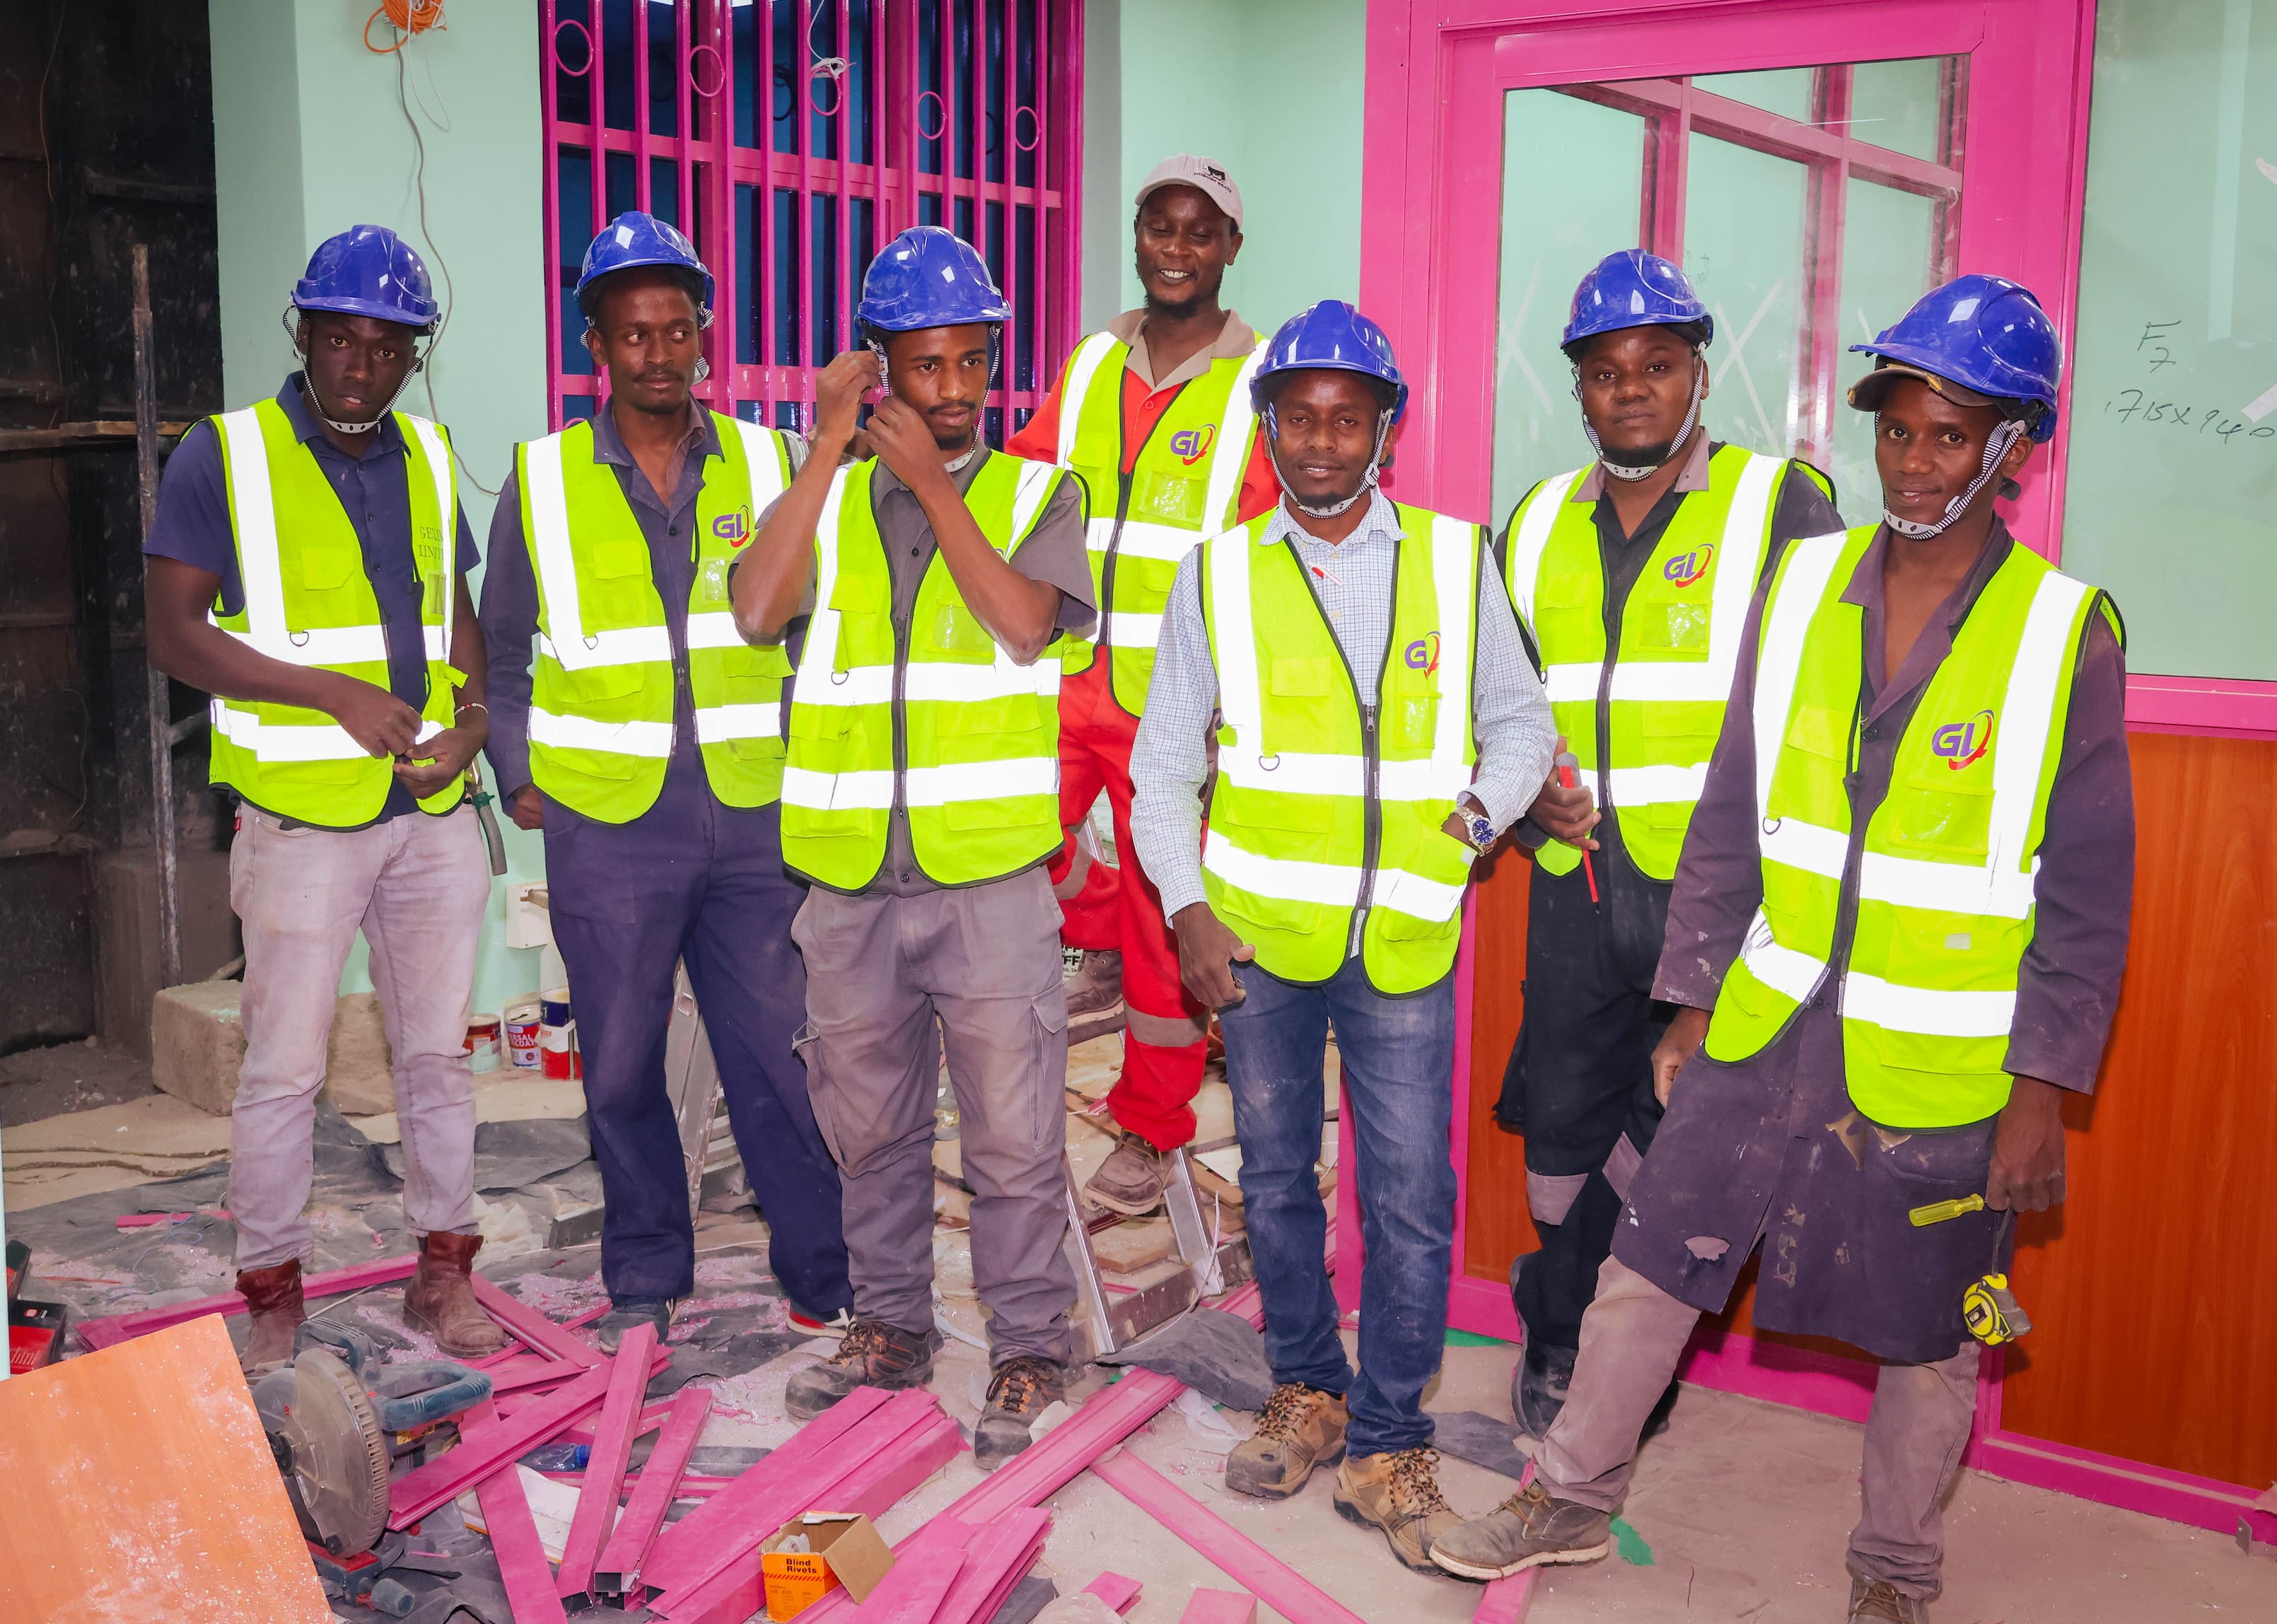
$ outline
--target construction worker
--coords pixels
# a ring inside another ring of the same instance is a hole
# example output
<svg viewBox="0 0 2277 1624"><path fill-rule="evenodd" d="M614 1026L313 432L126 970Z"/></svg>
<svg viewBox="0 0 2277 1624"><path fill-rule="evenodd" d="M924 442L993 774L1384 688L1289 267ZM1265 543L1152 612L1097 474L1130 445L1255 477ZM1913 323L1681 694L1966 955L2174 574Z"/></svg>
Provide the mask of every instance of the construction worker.
<svg viewBox="0 0 2277 1624"><path fill-rule="evenodd" d="M1498 545L1513 602L1538 650L1558 729L1575 759L1575 787L1547 784L1519 836L1534 852L1522 1023L1506 1069L1497 1119L1525 1136L1528 1206L1540 1244L1512 1264L1512 1296L1525 1334L1512 1386L1513 1415L1537 1438L1556 1417L1576 1355L1580 1322L1610 1245L1620 1203L1659 1120L1649 1057L1674 1011L1651 994L1677 858L1721 723L1746 610L1758 582L1792 540L1841 528L1827 479L1809 465L1711 441L1703 419L1714 322L1681 269L1634 248L1608 255L1578 285L1562 342L1595 462L1538 483L1512 512Z"/></svg>
<svg viewBox="0 0 2277 1624"><path fill-rule="evenodd" d="M1458 1521L1440 1494L1422 1394L1443 1354L1457 1182L1449 1155L1455 1021L1452 969L1470 865L1521 812L1550 768L1554 728L1480 527L1390 501L1375 481L1408 392L1382 330L1345 303L1329 300L1297 315L1274 334L1251 389L1285 494L1272 513L1209 538L1178 565L1133 758L1137 851L1170 911L1186 987L1221 1018L1242 1158L1241 1180L1276 1387L1256 1431L1228 1457L1226 1486L1271 1499L1295 1494L1317 1464L1344 1457L1334 1492L1344 1515L1380 1529L1403 1564L1428 1572L1430 1542ZM1356 1377L1345 1355L1323 1255L1327 1217L1315 1172L1322 1136L1324 1047L1333 1023L1355 1140L1365 1251ZM1206 847L1200 801L1213 710L1222 715Z"/></svg>
<svg viewBox="0 0 2277 1624"><path fill-rule="evenodd" d="M446 1353L465 1358L498 1351L504 1337L475 1303L468 1274L482 1242L473 1220L474 1088L463 1049L479 927L490 897L489 861L465 778L486 737L484 651L465 578L479 561L461 511L448 431L395 407L440 316L423 262L390 230L360 224L320 244L292 294L289 329L301 367L272 398L201 421L168 462L146 550L149 659L167 674L210 694L210 776L237 799L231 902L242 924L244 1056L232 1106L230 1204L236 1227L237 1288L251 1309L242 1362L255 1375L290 1361L312 1246L308 1216L315 1111L343 968L361 930L382 1010L405 1152L404 1218L421 1251L403 1311Z"/></svg>
<svg viewBox="0 0 2277 1624"><path fill-rule="evenodd" d="M979 436L1009 308L975 249L943 228L914 227L893 239L868 269L857 312L864 344L822 371L812 456L763 526L733 585L738 620L748 636L771 637L811 611L793 694L783 824L785 862L813 884L794 929L808 968L805 1051L817 1117L842 1169L856 1317L835 1356L792 1376L785 1401L795 1418L811 1418L857 1386L915 1387L932 1376L935 1111L942 1045L959 1110L976 1290L989 1311L992 1377L973 1441L978 1464L989 1471L1027 1446L1034 1417L1063 1395L1075 1279L1065 1255L1064 1088L1067 1016L1056 907L1043 865L1059 850L1056 637L1092 627L1082 482L1047 465L992 453ZM864 395L884 387L867 429L877 454L841 467Z"/></svg>
<svg viewBox="0 0 2277 1624"><path fill-rule="evenodd" d="M1222 165L1183 153L1162 161L1136 193L1135 261L1146 302L1082 341L1035 416L1007 444L1012 453L1070 467L1085 477L1092 499L1087 545L1100 618L1099 640L1066 639L1060 708L1061 812L1069 843L1053 874L1063 900L1063 940L1086 951L1070 995L1071 1021L1124 1006L1123 1069L1106 1102L1120 1141L1085 1187L1092 1203L1138 1216L1159 1206L1165 1184L1162 1155L1191 1142L1205 1060L1207 1015L1181 984L1175 939L1130 839L1131 754L1151 673L1161 617L1177 562L1203 535L1270 511L1280 489L1255 428L1247 389L1261 345L1254 329L1218 302L1223 277L1243 246L1241 193ZM1093 864L1076 838L1103 789L1112 813L1117 865Z"/></svg>
<svg viewBox="0 0 2277 1624"><path fill-rule="evenodd" d="M575 290L588 349L610 392L593 417L519 446L491 527L482 615L493 671L491 759L518 825L544 831L553 937L569 978L594 1151L603 1179L602 1274L613 1305L596 1329L606 1350L643 1321L667 1331L674 1305L694 1289L693 1233L682 1145L664 1072L676 965L683 966L704 1017L735 1142L770 1229L770 1264L802 1329L842 1330L850 1306L835 1172L815 1125L794 1036L803 1018L803 970L788 934L804 891L783 872L779 804L785 753L780 706L789 661L781 646L748 647L732 623L727 572L805 451L797 438L704 408L690 391L706 373L702 335L712 317L713 280L684 236L668 223L633 211L613 220L588 247Z"/></svg>
<svg viewBox="0 0 2277 1624"><path fill-rule="evenodd" d="M1441 1567L1475 1578L1603 1556L1642 1424L1669 1380L1700 1311L1720 1309L1758 1243L1764 1256L1753 1314L1760 1328L1840 1338L1883 1362L1866 1438L1847 1620L1920 1624L1940 1587L1942 1499L1966 1443L1976 1403L1979 1350L1963 1317L1964 1294L1985 1272L2005 1271L2014 1210L2043 1210L2062 1199L2064 1096L2091 1089L2118 995L2128 935L2134 840L2121 634L2108 602L2011 537L1993 505L2055 429L2061 350L2053 327L2027 289L1975 274L1936 290L1862 350L1877 357L1850 403L1874 414L1883 522L1793 543L1749 613L1728 716L1680 859L1656 994L1680 1008L1653 1056L1657 1088L1670 1112L1634 1183L1584 1330L1568 1398L1519 1494L1437 1544ZM1974 1195L1989 1209L1918 1227L1910 1210Z"/></svg>

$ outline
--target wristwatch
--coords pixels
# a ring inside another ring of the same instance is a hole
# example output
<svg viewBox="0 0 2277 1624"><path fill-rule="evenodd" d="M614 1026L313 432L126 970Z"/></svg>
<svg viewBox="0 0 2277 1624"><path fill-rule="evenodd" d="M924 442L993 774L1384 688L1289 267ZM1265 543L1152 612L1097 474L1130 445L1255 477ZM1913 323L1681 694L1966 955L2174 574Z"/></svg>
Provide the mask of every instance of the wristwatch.
<svg viewBox="0 0 2277 1624"><path fill-rule="evenodd" d="M1491 820L1485 816L1476 801L1466 795L1458 798L1455 804L1455 813L1466 824L1467 842L1482 854L1492 846L1499 832Z"/></svg>

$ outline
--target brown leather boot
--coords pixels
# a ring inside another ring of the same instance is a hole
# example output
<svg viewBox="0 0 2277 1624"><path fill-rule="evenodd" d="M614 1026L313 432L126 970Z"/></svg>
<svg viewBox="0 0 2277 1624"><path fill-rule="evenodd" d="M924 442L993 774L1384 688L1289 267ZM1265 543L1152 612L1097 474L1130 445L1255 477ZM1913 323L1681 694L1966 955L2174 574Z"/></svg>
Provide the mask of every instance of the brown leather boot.
<svg viewBox="0 0 2277 1624"><path fill-rule="evenodd" d="M432 1334L440 1352L457 1358L482 1357L498 1352L505 1346L505 1335L484 1312L473 1295L470 1278L472 1263L482 1244L481 1237L439 1231L422 1239L420 1261L404 1299L405 1321Z"/></svg>
<svg viewBox="0 0 2277 1624"><path fill-rule="evenodd" d="M241 1368L248 1377L263 1376L292 1362L295 1331L305 1319L300 1262L295 1259L265 1268L238 1272L234 1288L248 1300L249 1313L248 1340L240 1359Z"/></svg>

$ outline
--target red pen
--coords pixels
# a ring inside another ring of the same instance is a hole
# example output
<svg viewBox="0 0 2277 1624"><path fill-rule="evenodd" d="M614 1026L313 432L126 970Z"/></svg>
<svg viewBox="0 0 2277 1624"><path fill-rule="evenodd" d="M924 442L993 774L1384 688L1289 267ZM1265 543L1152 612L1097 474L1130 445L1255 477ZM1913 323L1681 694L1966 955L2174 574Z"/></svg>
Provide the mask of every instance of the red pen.
<svg viewBox="0 0 2277 1624"><path fill-rule="evenodd" d="M1568 751L1559 755L1556 761L1561 787L1570 789L1579 787L1576 771L1579 759ZM1599 894L1590 855L1587 851L1582 851L1581 861L1593 907L1599 903Z"/></svg>

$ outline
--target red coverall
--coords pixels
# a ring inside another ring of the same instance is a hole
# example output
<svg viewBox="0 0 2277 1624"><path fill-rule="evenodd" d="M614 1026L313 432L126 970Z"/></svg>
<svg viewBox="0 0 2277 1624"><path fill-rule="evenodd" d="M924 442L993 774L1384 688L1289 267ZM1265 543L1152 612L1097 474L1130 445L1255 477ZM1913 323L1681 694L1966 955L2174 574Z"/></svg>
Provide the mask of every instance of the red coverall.
<svg viewBox="0 0 2277 1624"><path fill-rule="evenodd" d="M1064 679L1060 696L1061 820L1070 835L1049 872L1056 885L1065 880L1076 855L1073 831L1086 817L1103 787L1112 811L1118 868L1092 864L1077 895L1062 898L1063 942L1087 950L1121 950L1126 1016L1123 1070L1107 1101L1115 1121L1165 1152L1191 1142L1197 1122L1191 1104L1199 1086L1206 1057L1207 1014L1181 984L1175 935L1162 914L1158 890L1138 867L1129 823L1131 801L1131 755L1139 718L1123 709L1113 692L1104 650L1085 672ZM1123 471L1130 472L1152 429L1184 384L1156 391L1128 366L1123 372ZM1005 447L1012 454L1042 461L1056 461L1062 399L1057 381L1044 402ZM1244 522L1270 510L1282 494L1260 426L1238 498L1237 517ZM1189 1031L1192 1040L1169 1044L1148 1040Z"/></svg>

